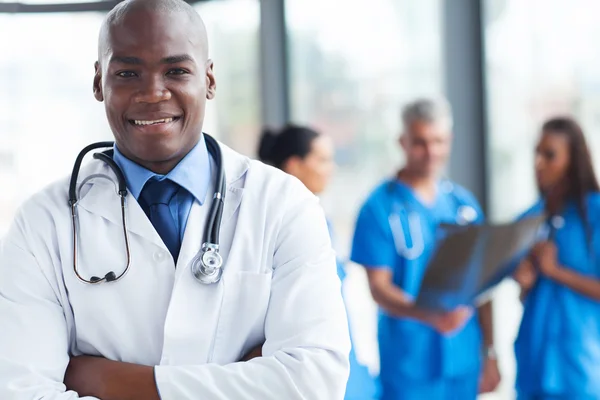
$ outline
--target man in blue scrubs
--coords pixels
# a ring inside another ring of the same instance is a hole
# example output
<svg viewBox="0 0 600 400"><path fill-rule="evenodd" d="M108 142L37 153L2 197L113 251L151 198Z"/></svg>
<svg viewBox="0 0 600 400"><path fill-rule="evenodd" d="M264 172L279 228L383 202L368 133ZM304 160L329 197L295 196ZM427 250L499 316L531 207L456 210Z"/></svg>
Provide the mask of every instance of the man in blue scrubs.
<svg viewBox="0 0 600 400"><path fill-rule="evenodd" d="M416 399L440 400L453 399L468 400L477 398L477 393L495 390L500 380L493 344L491 304L487 303L476 313L469 307L463 307L447 313L436 313L417 308L414 304L426 266L432 254L441 223L478 223L484 219L479 204L472 194L465 189L440 177L450 153L452 120L449 106L445 101L424 99L408 104L403 111L403 133L399 140L406 157L406 164L394 177L383 181L369 196L359 213L353 242L351 260L366 267L372 296L380 307L379 338L383 400Z"/></svg>

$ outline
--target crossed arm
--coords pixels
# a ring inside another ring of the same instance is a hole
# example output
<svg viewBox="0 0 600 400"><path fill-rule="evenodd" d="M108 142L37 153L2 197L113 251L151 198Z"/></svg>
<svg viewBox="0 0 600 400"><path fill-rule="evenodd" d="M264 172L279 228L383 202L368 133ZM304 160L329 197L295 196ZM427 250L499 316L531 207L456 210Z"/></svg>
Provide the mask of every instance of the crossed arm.
<svg viewBox="0 0 600 400"><path fill-rule="evenodd" d="M350 347L347 321L335 265L335 256L331 246L323 213L316 200L296 192L293 208L283 217L276 247L270 300L265 323L265 341L261 356L250 361L226 364L143 366L90 357L69 358L69 336L65 315L71 311L64 309L57 294L62 284L51 267L41 263L30 249L19 224L14 225L0 250L0 370L0 398L16 400L85 400L190 399L204 398L217 399L343 399L349 369L348 358Z"/></svg>
<svg viewBox="0 0 600 400"><path fill-rule="evenodd" d="M103 400L160 400L160 398L156 384L153 367L114 361L99 357L83 356L71 357L65 374L64 383L67 389L75 392L82 396L98 397ZM261 346L254 349L239 361L244 362L262 355Z"/></svg>

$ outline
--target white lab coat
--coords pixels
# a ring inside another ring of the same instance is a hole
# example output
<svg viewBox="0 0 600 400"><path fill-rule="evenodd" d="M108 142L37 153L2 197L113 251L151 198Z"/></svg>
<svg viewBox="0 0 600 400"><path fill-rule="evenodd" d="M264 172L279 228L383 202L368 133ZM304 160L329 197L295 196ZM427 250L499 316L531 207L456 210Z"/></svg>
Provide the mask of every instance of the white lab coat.
<svg viewBox="0 0 600 400"><path fill-rule="evenodd" d="M79 282L74 274L70 210L67 204L68 180L53 184L28 200L20 209L0 251L0 400L63 400L80 398L75 392L66 392L63 380L70 353L102 356L109 359L153 366L158 388L163 400L205 399L343 399L348 370L349 341L346 318L333 253L323 212L316 199L300 182L274 169L240 155L222 145L227 185L221 232L221 253L224 258L224 278L216 285L201 285L191 274L189 263L200 248L211 191L204 206L195 203L191 209L176 269L169 252L136 200L128 195L127 221L131 248L131 269L120 282L92 286ZM80 171L78 266L83 277L102 276L111 270L118 274L125 268L125 250L120 209L112 172L102 162L93 160ZM248 351L264 341L263 357L247 362L236 362ZM112 181L98 177L83 181L96 173L112 177Z"/></svg>

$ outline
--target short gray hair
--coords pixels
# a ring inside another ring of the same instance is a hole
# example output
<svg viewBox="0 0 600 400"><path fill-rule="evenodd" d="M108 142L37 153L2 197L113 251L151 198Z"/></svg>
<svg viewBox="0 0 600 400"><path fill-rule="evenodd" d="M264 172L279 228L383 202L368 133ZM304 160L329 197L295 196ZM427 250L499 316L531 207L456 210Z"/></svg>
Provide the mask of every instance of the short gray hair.
<svg viewBox="0 0 600 400"><path fill-rule="evenodd" d="M417 121L429 123L440 123L445 124L448 130L452 130L453 121L451 107L448 101L445 98L439 97L437 98L422 98L411 102L404 106L402 110L402 121L406 130L412 123L417 122Z"/></svg>

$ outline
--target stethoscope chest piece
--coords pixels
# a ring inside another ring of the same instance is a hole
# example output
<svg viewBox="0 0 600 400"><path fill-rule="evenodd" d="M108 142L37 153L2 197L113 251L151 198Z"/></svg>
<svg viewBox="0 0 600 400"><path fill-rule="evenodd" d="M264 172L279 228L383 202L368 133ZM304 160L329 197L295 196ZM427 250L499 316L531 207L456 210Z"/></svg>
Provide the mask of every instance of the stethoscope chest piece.
<svg viewBox="0 0 600 400"><path fill-rule="evenodd" d="M558 215L554 215L556 216L551 217L550 222L553 228L559 230L557 229L562 229L565 225L565 220L562 216Z"/></svg>
<svg viewBox="0 0 600 400"><path fill-rule="evenodd" d="M208 243L204 243L202 246L201 252L193 258L191 269L194 276L197 279L202 283L207 284L212 284L218 282L221 278L223 271L223 260L218 251L218 246Z"/></svg>
<svg viewBox="0 0 600 400"><path fill-rule="evenodd" d="M457 210L457 223L460 225L467 225L473 223L477 218L478 214L474 207L466 205L460 205Z"/></svg>

